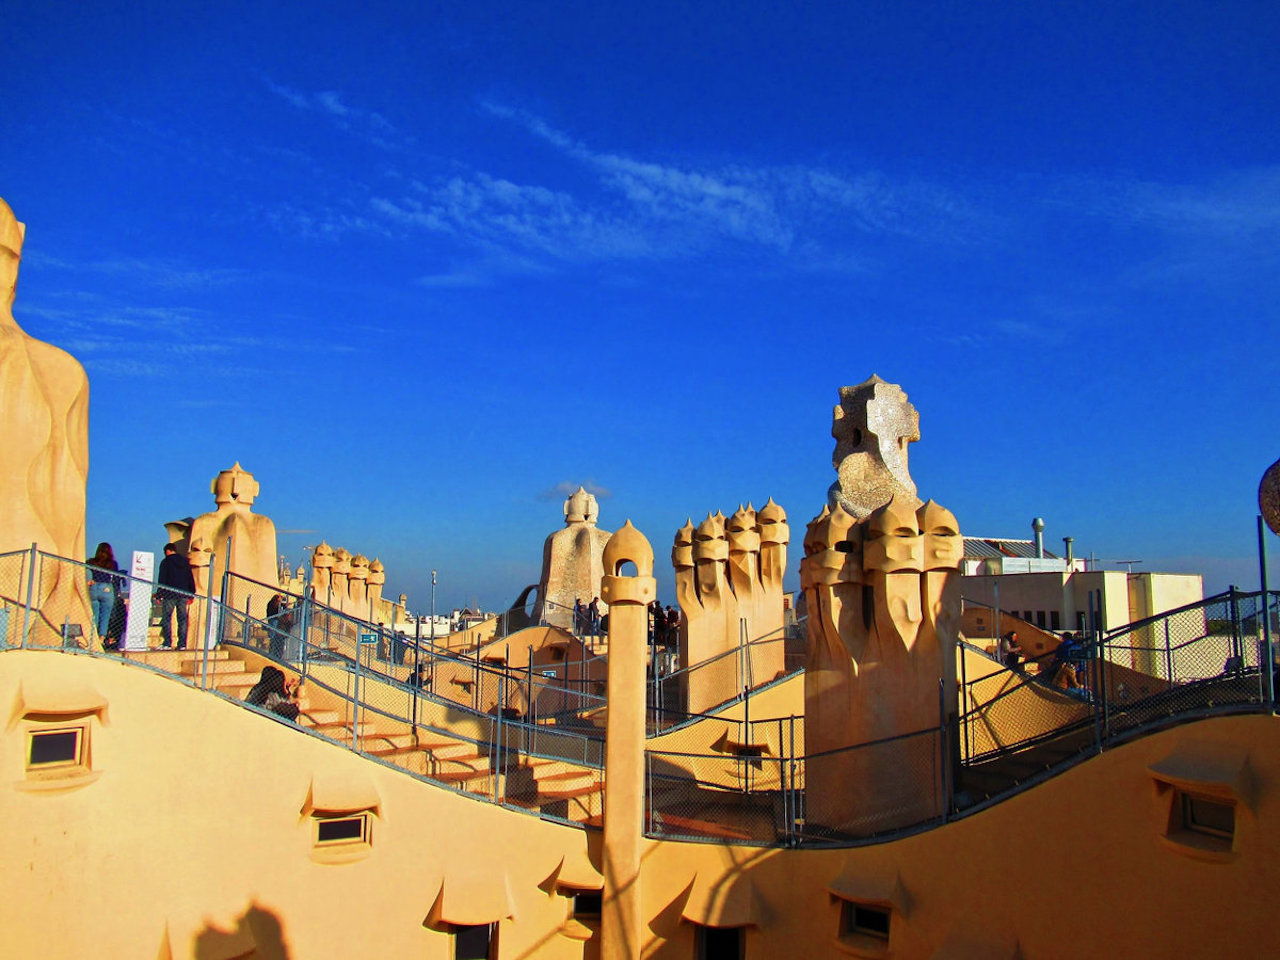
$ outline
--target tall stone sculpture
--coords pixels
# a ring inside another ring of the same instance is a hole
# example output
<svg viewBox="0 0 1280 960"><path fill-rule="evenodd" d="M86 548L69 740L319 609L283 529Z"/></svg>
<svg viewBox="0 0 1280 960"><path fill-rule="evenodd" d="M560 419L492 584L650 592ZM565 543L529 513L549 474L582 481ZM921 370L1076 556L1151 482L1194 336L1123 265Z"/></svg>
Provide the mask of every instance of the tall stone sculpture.
<svg viewBox="0 0 1280 960"><path fill-rule="evenodd" d="M886 382L874 374L860 385L839 388L839 401L833 412L832 436L837 441L833 457L837 478L828 490L828 504L833 508L838 504L855 519L861 520L896 496L903 505L920 505L908 467L908 444L919 440L919 416L900 386Z"/></svg>
<svg viewBox="0 0 1280 960"><path fill-rule="evenodd" d="M716 663L686 674L685 701L687 710L700 713L743 690L770 681L785 669L785 653L782 638L783 610L783 579L789 535L785 513L772 499L759 511L741 506L727 519L722 512L709 515L695 530L690 520L675 536L672 554L677 596L682 612L680 635L680 665L687 668L715 659ZM728 656L745 642L751 644L747 658ZM776 642L757 642L771 637L777 637Z"/></svg>
<svg viewBox="0 0 1280 960"><path fill-rule="evenodd" d="M225 570L267 586L256 586L235 578L231 580L227 602L239 611L244 611L247 600L251 616L265 617L267 602L275 591L274 586L278 580L276 531L273 522L268 517L252 512L251 507L260 490L259 482L237 462L231 469L221 471L210 485L217 506L214 511L195 518L189 531L189 543L194 544L202 539L214 552L214 579L220 579Z"/></svg>
<svg viewBox="0 0 1280 960"><path fill-rule="evenodd" d="M958 572L964 544L954 515L934 502L920 503L908 475L893 476L898 492L859 518L845 507L846 500L862 511L884 493L884 476L874 476L868 489L853 488L809 523L800 577L809 611L809 640L805 678L807 778L810 820L843 834L866 834L941 814L948 799L944 794L949 756L943 731L956 716L955 653L960 617ZM873 378L873 390L863 394L871 402L878 396L906 402L901 389ZM833 431L852 437L861 428L846 406ZM918 436L914 411L910 410L910 435Z"/></svg>
<svg viewBox="0 0 1280 960"><path fill-rule="evenodd" d="M357 553L351 560L348 589L349 604L347 609L355 616L360 619L370 619L370 610L368 601L367 588L370 561L365 555Z"/></svg>
<svg viewBox="0 0 1280 960"><path fill-rule="evenodd" d="M332 607L332 588L331 575L334 562L334 550L323 540L313 551L311 563L312 571L311 578L312 594L316 602Z"/></svg>
<svg viewBox="0 0 1280 960"><path fill-rule="evenodd" d="M331 608L343 613L351 612L349 596L351 565L351 554L344 548L339 547L334 551L331 569Z"/></svg>
<svg viewBox="0 0 1280 960"><path fill-rule="evenodd" d="M43 551L78 560L85 559L85 512L88 463L88 381L82 366L65 351L28 336L17 324L12 314L25 231L6 202L0 199L0 552L27 549L35 541ZM82 571L64 565L46 564L38 581L37 601L47 623L60 624L67 618L88 626L87 592Z"/></svg>
<svg viewBox="0 0 1280 960"><path fill-rule="evenodd" d="M382 622L387 618L383 610L384 600L382 594L386 580L385 568L380 559L376 558L368 564L367 591L368 606L373 612L373 619Z"/></svg>
<svg viewBox="0 0 1280 960"><path fill-rule="evenodd" d="M603 552L611 532L597 527L599 509L596 497L580 486L564 503L565 526L548 537L545 542L539 593L542 617L548 623L571 631L574 601L580 599L584 606L598 596L603 572Z"/></svg>

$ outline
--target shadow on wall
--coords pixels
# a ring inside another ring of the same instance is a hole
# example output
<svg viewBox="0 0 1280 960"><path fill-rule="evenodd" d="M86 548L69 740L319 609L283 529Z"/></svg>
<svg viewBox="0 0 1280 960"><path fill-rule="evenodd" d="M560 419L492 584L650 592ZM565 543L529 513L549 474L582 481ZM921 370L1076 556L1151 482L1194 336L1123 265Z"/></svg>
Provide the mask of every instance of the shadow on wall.
<svg viewBox="0 0 1280 960"><path fill-rule="evenodd" d="M235 928L227 931L209 923L193 938L191 957L197 960L288 960L291 956L284 937L282 921L277 914L253 902L245 913L238 918Z"/></svg>

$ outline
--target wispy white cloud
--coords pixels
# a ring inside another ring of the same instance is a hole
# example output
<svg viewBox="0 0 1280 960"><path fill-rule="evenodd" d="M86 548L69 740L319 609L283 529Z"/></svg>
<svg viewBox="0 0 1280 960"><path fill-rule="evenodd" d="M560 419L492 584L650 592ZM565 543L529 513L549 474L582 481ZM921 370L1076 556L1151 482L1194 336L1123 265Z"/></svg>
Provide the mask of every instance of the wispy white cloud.
<svg viewBox="0 0 1280 960"><path fill-rule="evenodd" d="M324 116L340 130L359 137L381 148L390 150L400 145L403 139L397 128L384 116L376 112L352 106L344 100L341 92L330 90L311 92L303 92L263 76L263 80L268 90L298 110L318 113Z"/></svg>
<svg viewBox="0 0 1280 960"><path fill-rule="evenodd" d="M367 208L371 216L402 230L420 229L468 245L484 253L461 267L424 275L418 282L428 286L476 286L518 264L518 272L529 272L529 264L587 263L685 259L715 252L762 254L788 269L847 272L866 268L860 248L873 237L896 236L923 242L943 242L980 235L977 212L939 186L915 183L896 184L878 174L847 175L819 168L673 164L592 148L533 115L488 101L482 107L495 118L514 124L573 163L556 188L473 170L437 177L404 177L398 182L407 187L398 194L372 195Z"/></svg>
<svg viewBox="0 0 1280 960"><path fill-rule="evenodd" d="M192 267L174 260L159 258L120 257L75 263L36 252L23 257L23 267L105 275L130 279L139 285L166 291L201 291L244 281L253 275L248 271L234 268Z"/></svg>
<svg viewBox="0 0 1280 960"><path fill-rule="evenodd" d="M359 348L346 340L317 339L299 343L285 337L242 333L241 328L215 311L200 308L116 306L97 294L77 298L72 306L21 303L14 316L26 329L38 328L38 335L73 353L92 372L109 376L154 377L173 373L176 367L188 373L198 371L199 377L249 376L255 370L247 364L271 353L294 354L299 352L340 354L353 352Z"/></svg>
<svg viewBox="0 0 1280 960"><path fill-rule="evenodd" d="M1053 207L1066 207L1083 215L1107 219L1122 225L1138 227L1155 227L1178 231L1207 231L1244 238L1260 232L1280 229L1280 165L1234 172L1206 182L1171 184L1139 179L1072 179L1048 185L1043 200Z"/></svg>

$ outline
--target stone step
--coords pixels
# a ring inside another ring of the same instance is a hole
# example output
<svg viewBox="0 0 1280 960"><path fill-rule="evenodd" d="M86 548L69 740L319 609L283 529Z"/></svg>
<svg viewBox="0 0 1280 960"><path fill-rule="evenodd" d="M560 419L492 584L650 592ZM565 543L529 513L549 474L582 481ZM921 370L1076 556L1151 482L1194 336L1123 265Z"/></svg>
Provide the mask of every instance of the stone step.
<svg viewBox="0 0 1280 960"><path fill-rule="evenodd" d="M417 750L422 748L414 734L406 732L397 734L383 733L373 737L366 738L362 744L362 748L365 752L377 755L404 750Z"/></svg>
<svg viewBox="0 0 1280 960"><path fill-rule="evenodd" d="M587 823L602 815L603 805L603 784L594 784L588 787L581 787L570 790L539 791L537 797L539 808L545 814L577 822Z"/></svg>
<svg viewBox="0 0 1280 960"><path fill-rule="evenodd" d="M313 724L311 728L322 735L337 741L349 744L351 740L351 724L347 722L337 721L333 722L325 722ZM361 738L377 736L378 732L374 725L362 721L356 725Z"/></svg>
<svg viewBox="0 0 1280 960"><path fill-rule="evenodd" d="M487 795L491 794L491 778L489 769L461 769L459 770L446 770L429 774L434 779L441 782L464 786L467 790ZM482 785L476 782L482 779L486 782ZM473 786L480 788L473 790Z"/></svg>
<svg viewBox="0 0 1280 960"><path fill-rule="evenodd" d="M228 674L245 673L246 667L243 661L226 659L211 659L206 663L201 659L187 659L182 661L179 672L185 676L201 676L207 668L209 674L215 674L219 675Z"/></svg>
<svg viewBox="0 0 1280 960"><path fill-rule="evenodd" d="M750 834L735 827L704 820L664 813L657 817L666 828L688 835L719 839L750 840Z"/></svg>
<svg viewBox="0 0 1280 960"><path fill-rule="evenodd" d="M218 689L231 694L240 696L259 682L260 674L241 673L213 674L213 685Z"/></svg>
<svg viewBox="0 0 1280 960"><path fill-rule="evenodd" d="M150 649L146 651L127 651L122 654L127 659L139 661L169 672L179 672L183 663L194 658L203 658L203 652L199 650L187 649L178 650ZM215 662L229 662L229 653L224 649L209 651L209 660L211 665Z"/></svg>
<svg viewBox="0 0 1280 960"><path fill-rule="evenodd" d="M402 748L387 754L378 754L384 758L409 771L439 779L446 774L468 774L489 775L489 757L474 755L464 757L444 758L433 756L429 750L410 748Z"/></svg>
<svg viewBox="0 0 1280 960"><path fill-rule="evenodd" d="M311 709L301 698L298 702L301 711L298 720L301 725L313 727L319 724L334 724L342 722L339 711L330 709Z"/></svg>
<svg viewBox="0 0 1280 960"><path fill-rule="evenodd" d="M572 799L586 797L603 791L603 782L592 782L588 784L571 786L563 785L552 785L546 788L540 787L538 793L539 798L544 800L565 799Z"/></svg>
<svg viewBox="0 0 1280 960"><path fill-rule="evenodd" d="M453 759L475 756L479 753L475 744L465 741L439 740L424 740L420 741L421 748L431 751L438 759Z"/></svg>
<svg viewBox="0 0 1280 960"><path fill-rule="evenodd" d="M553 773L539 774L539 770L536 766L533 770L534 781L538 784L539 792L544 792L548 790L568 790L576 787L596 783L598 772L590 769L562 770Z"/></svg>

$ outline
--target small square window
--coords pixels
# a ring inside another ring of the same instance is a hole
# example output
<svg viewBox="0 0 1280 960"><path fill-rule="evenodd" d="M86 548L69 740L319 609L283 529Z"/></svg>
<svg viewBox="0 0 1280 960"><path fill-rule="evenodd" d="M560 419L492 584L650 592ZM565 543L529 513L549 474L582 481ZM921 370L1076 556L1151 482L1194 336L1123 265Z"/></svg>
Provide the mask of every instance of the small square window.
<svg viewBox="0 0 1280 960"><path fill-rule="evenodd" d="M1229 842L1234 838L1235 813L1234 804L1180 792L1182 823L1183 829Z"/></svg>
<svg viewBox="0 0 1280 960"><path fill-rule="evenodd" d="M699 925L697 929L696 946L696 960L743 960L745 949L744 929L740 927L712 927Z"/></svg>
<svg viewBox="0 0 1280 960"><path fill-rule="evenodd" d="M315 839L316 846L326 846L363 844L368 845L371 841L371 819L368 811L356 815L340 816L315 817L316 830Z"/></svg>
<svg viewBox="0 0 1280 960"><path fill-rule="evenodd" d="M572 915L575 919L598 920L602 913L602 891L578 891L573 893Z"/></svg>
<svg viewBox="0 0 1280 960"><path fill-rule="evenodd" d="M887 942L889 938L891 913L887 908L848 901L843 901L841 909L840 936L868 937L877 940Z"/></svg>
<svg viewBox="0 0 1280 960"><path fill-rule="evenodd" d="M80 764L84 729L78 726L70 729L31 731L28 768L46 768Z"/></svg>
<svg viewBox="0 0 1280 960"><path fill-rule="evenodd" d="M495 924L480 924L482 925L452 926L453 950L453 960L489 960L494 955L495 939Z"/></svg>
<svg viewBox="0 0 1280 960"><path fill-rule="evenodd" d="M27 780L53 780L80 779L90 774L88 763L89 755L89 734L87 722L70 726L35 726L28 729L28 746L26 762Z"/></svg>

